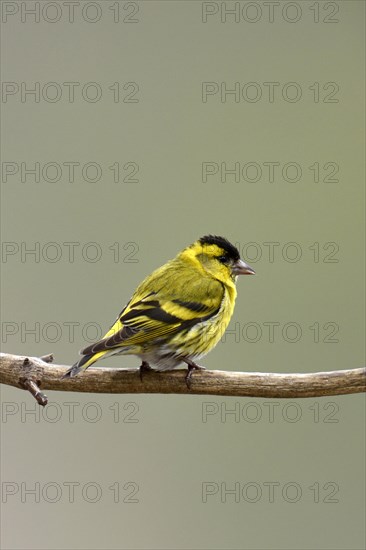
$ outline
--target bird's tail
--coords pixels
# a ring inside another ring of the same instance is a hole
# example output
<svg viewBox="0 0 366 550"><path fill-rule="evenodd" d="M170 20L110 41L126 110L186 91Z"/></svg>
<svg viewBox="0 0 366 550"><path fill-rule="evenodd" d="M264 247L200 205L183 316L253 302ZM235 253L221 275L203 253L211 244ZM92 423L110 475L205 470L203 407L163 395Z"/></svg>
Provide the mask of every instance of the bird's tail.
<svg viewBox="0 0 366 550"><path fill-rule="evenodd" d="M85 355L70 368L63 376L63 378L70 378L74 377L82 371L86 370L89 367L99 359L103 357L108 351L104 351L102 352Z"/></svg>

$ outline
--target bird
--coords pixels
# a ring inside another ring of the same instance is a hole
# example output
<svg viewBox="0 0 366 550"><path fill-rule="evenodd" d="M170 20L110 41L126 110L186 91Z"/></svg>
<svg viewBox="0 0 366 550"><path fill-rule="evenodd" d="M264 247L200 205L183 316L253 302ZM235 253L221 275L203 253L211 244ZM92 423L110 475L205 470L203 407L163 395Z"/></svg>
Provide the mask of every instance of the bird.
<svg viewBox="0 0 366 550"><path fill-rule="evenodd" d="M147 276L134 292L130 300L102 339L80 350L81 357L66 373L63 378L74 377L101 359L114 355L134 355L139 357L142 363L139 369L141 380L143 373L151 370L164 371L174 369L182 365L187 366L186 383L189 388L193 371L205 369L195 362L211 351L220 340L228 325L233 313L237 295L236 284L238 275L248 275L255 274L254 269L241 259L238 249L225 238L215 235L206 235L185 248L174 258Z"/></svg>

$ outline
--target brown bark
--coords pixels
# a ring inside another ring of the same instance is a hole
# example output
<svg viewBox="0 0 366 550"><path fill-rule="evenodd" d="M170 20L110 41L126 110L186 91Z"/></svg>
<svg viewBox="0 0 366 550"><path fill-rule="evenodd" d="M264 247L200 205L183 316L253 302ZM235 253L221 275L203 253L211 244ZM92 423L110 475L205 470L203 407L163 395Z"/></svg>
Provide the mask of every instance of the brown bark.
<svg viewBox="0 0 366 550"><path fill-rule="evenodd" d="M153 370L145 373L141 382L138 370L92 367L74 378L61 379L69 367L61 365L51 364L52 354L38 358L4 354L0 354L0 383L5 384L30 391L41 405L47 404L47 397L43 394L43 390L101 393L126 393L130 394L143 393L232 396L248 396L262 398L297 398L330 396L366 392L366 369L362 368L302 374L298 373L287 374L248 372L210 371L206 370L193 372L190 389L185 383L186 370L177 370L160 373Z"/></svg>

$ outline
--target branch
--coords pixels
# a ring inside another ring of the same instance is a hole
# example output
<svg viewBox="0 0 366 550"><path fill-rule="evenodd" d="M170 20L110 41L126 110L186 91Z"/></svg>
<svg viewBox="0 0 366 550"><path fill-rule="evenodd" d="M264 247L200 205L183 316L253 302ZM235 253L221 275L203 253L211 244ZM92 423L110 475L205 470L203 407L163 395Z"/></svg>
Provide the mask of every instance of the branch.
<svg viewBox="0 0 366 550"><path fill-rule="evenodd" d="M235 396L249 396L263 398L297 398L330 396L366 392L366 368L361 368L336 371L301 374L291 374L215 371L197 371L193 373L191 386L188 390L185 380L186 370L167 371L163 373L152 370L145 373L142 382L138 369L91 368L74 378L61 379L69 366L51 364L53 356L49 355L38 358L4 354L0 354L0 383L5 384L30 391L40 405L46 405L48 400L41 390L68 391L98 393L145 393Z"/></svg>

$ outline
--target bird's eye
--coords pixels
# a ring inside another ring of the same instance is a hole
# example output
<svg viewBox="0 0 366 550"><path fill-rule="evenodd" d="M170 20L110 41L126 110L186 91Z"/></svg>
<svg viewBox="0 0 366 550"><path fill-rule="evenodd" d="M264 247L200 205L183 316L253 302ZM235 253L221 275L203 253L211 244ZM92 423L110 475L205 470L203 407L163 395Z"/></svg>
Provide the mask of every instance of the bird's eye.
<svg viewBox="0 0 366 550"><path fill-rule="evenodd" d="M218 261L220 261L220 262L225 264L226 263L228 262L228 257L225 255L217 257Z"/></svg>

